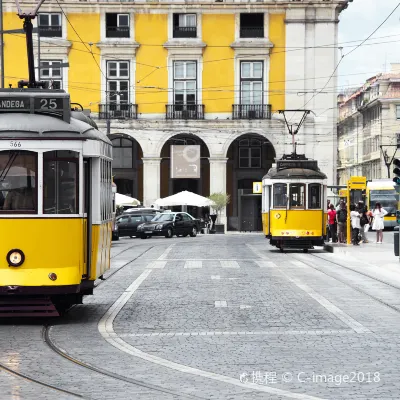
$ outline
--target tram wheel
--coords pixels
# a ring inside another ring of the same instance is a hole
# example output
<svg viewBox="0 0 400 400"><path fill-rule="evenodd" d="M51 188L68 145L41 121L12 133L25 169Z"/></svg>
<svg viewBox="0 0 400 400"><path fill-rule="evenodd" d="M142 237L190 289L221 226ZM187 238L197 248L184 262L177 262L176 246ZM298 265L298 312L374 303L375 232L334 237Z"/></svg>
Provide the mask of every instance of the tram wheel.
<svg viewBox="0 0 400 400"><path fill-rule="evenodd" d="M281 247L279 248L281 253L285 252L283 251L285 250Z"/></svg>

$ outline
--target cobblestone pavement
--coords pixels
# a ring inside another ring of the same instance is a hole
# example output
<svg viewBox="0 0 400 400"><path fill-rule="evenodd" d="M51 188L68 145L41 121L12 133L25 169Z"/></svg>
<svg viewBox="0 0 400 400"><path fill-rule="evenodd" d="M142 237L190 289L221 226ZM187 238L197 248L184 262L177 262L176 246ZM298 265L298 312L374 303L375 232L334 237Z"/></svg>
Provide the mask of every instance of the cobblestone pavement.
<svg viewBox="0 0 400 400"><path fill-rule="evenodd" d="M150 240L123 239L113 245L112 268L91 297L86 297L84 305L75 307L64 317L51 322L50 339L70 356L90 365L112 372L115 376L106 376L73 363L57 354L42 340L43 321L15 321L0 325L0 362L15 371L89 399L230 399L234 400L267 399L383 400L400 398L399 364L400 336L400 274L395 268L395 258L387 269L378 253L385 251L371 247L369 258L352 253L328 254L316 249L308 254L293 252L283 254L271 248L262 235L203 235L196 238L154 238ZM23 379L0 370L0 399L68 399L77 397Z"/></svg>

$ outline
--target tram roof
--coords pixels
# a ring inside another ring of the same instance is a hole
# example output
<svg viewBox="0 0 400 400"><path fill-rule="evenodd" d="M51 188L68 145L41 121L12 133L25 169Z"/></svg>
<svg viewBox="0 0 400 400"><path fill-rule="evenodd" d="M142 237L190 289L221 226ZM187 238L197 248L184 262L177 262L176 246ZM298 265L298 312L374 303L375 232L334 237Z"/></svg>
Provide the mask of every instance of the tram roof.
<svg viewBox="0 0 400 400"><path fill-rule="evenodd" d="M284 169L279 171L275 168L271 168L267 174L262 179L271 179L275 180L282 179L316 179L320 180L327 179L326 175L320 171L310 169L298 168L292 168Z"/></svg>
<svg viewBox="0 0 400 400"><path fill-rule="evenodd" d="M107 136L95 128L95 124L90 124L88 117L82 118L77 115L79 113L72 113L70 123L49 115L37 114L17 113L10 113L0 114L0 139L40 139L44 138L59 139L66 139L85 140L90 139L104 142L111 145L111 143Z"/></svg>

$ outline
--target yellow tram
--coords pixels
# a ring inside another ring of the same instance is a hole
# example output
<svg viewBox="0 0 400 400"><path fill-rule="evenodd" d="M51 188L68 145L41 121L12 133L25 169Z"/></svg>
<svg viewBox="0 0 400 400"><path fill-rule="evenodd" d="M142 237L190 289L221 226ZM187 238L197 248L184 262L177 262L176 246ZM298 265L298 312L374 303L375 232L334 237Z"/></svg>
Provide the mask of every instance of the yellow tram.
<svg viewBox="0 0 400 400"><path fill-rule="evenodd" d="M33 89L0 89L0 316L21 315L54 315L73 304L81 303L84 295L92 294L95 282L110 266L110 254L112 230L112 146L107 136L99 131L93 121L82 112L71 110L70 95L61 90Z"/></svg>
<svg viewBox="0 0 400 400"><path fill-rule="evenodd" d="M270 239L270 244L275 246L282 251L287 248L302 249L306 251L316 245L323 245L326 234L326 226L327 216L325 208L327 200L327 176L319 170L317 161L308 159L303 155L294 154L286 155L276 162L276 167L271 168L263 179L262 198L262 217L264 234Z"/></svg>

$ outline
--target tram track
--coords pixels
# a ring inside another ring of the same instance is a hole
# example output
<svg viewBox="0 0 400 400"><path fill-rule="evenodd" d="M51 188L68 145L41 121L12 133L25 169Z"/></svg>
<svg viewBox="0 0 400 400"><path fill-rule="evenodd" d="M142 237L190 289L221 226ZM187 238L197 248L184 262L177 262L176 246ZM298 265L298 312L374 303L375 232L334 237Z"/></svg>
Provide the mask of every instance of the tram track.
<svg viewBox="0 0 400 400"><path fill-rule="evenodd" d="M324 274L325 275L330 277L358 292L395 311L400 314L400 308L396 307L381 299L363 290L356 286L349 283L345 280L337 277L320 268L316 267L315 264L308 263L304 258L292 257L297 261L299 261L305 264L309 267ZM383 284L400 291L400 287L394 285L365 273L355 270L349 267L343 266L343 265L333 261L327 260L312 253L309 253L309 256L317 258L334 265L334 266L343 268ZM288 256L288 252L284 254Z"/></svg>
<svg viewBox="0 0 400 400"><path fill-rule="evenodd" d="M205 398L194 395L185 394L156 385L150 384L139 380L115 373L83 361L73 356L57 345L51 337L50 332L55 325L47 324L43 326L42 333L43 341L53 352L76 365L91 371L116 380L125 382L133 385L138 386L164 394L168 394L185 399L198 399L205 400ZM96 287L106 281L129 264L133 262L141 257L156 246L152 246L147 249L131 260L107 276L107 278L99 283ZM134 246L132 246L119 253L118 255ZM74 306L67 310L69 312L73 310ZM77 395L82 398L84 396Z"/></svg>

